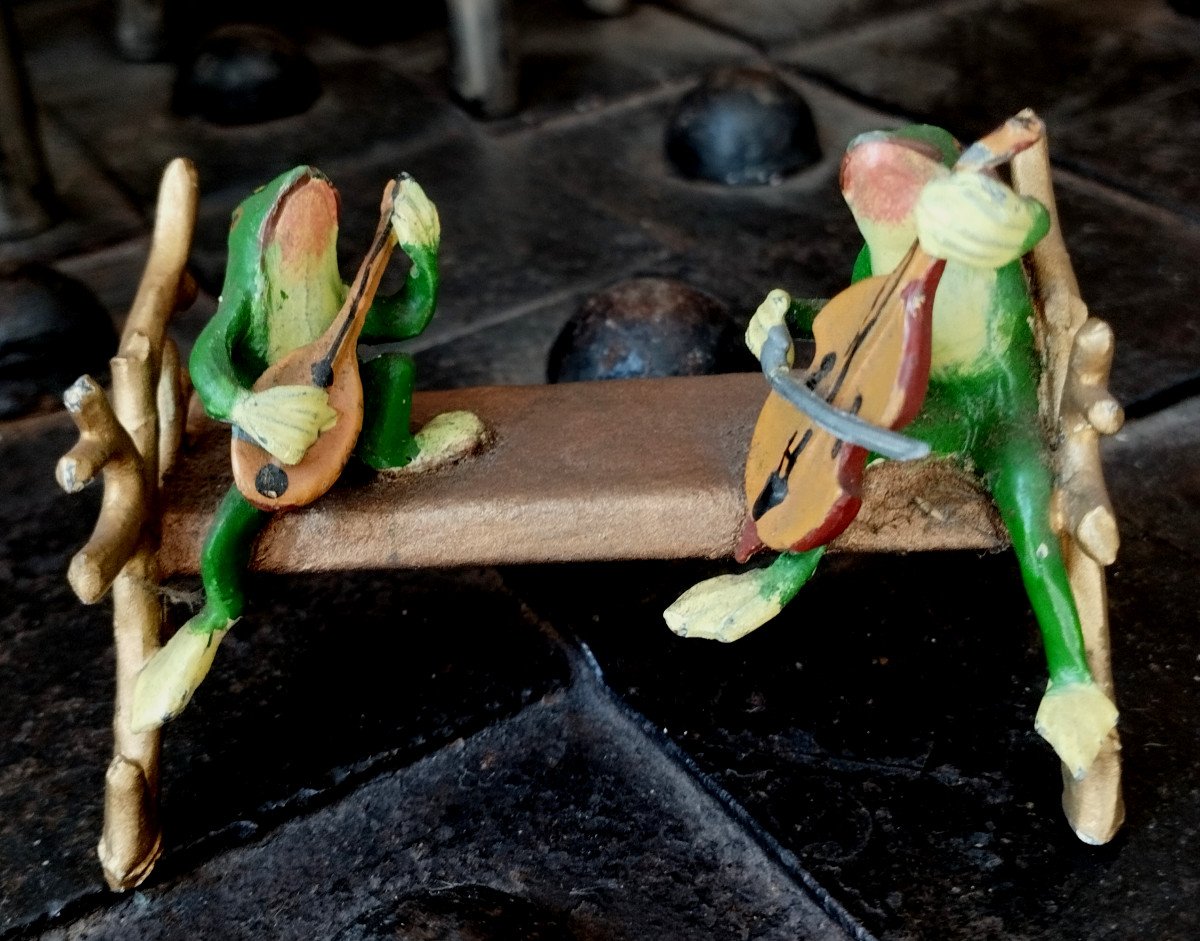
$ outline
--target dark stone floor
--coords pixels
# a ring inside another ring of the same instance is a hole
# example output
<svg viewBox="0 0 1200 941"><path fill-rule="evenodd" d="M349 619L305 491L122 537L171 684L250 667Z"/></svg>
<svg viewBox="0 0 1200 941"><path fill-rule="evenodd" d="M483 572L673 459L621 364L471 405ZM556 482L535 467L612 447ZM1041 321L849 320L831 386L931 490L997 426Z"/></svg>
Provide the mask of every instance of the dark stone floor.
<svg viewBox="0 0 1200 941"><path fill-rule="evenodd" d="M249 189L301 160L322 166L343 191L346 261L368 236L380 182L409 168L442 209L445 295L435 324L414 345L424 386L542 382L551 340L585 295L624 276L676 276L716 295L743 319L776 283L802 296L826 296L845 283L858 245L834 184L841 147L857 131L921 118L970 138L1024 105L1048 117L1065 232L1092 312L1112 322L1119 342L1112 384L1131 418L1104 453L1125 542L1110 576L1115 668L1125 750L1128 824L1109 847L1080 845L1058 813L1058 762L1031 728L1044 677L1038 638L1011 558L968 554L833 558L780 620L732 647L677 639L659 614L680 590L725 564L644 563L257 580L253 611L231 635L191 710L168 730L163 761L167 856L146 885L124 897L105 891L94 854L109 736L112 658L106 606L80 607L62 575L94 519L98 493L66 498L53 485L52 465L75 437L62 414L0 424L0 744L0 937L245 937L1183 939L1200 938L1200 652L1195 621L1200 607L1200 398L1200 184L1194 156L1200 125L1200 23L1151 0L968 0L938 4L789 0L642 2L622 19L591 18L566 0L518 3L524 52L523 107L517 118L481 125L449 97L438 7L379 23L355 0L295 33L320 69L325 92L308 114L253 127L219 129L168 111L173 66L121 62L110 40L112 4L98 0L25 0L17 9L49 158L68 219L44 235L0 245L0 261L45 260L90 286L120 324L144 257L157 176L168 157L185 153L199 164L203 199L193 261L203 296L175 327L185 345L212 311L221 278L228 212ZM676 178L662 151L671 106L716 66L766 64L808 97L827 157L820 165L769 188L726 189Z"/></svg>

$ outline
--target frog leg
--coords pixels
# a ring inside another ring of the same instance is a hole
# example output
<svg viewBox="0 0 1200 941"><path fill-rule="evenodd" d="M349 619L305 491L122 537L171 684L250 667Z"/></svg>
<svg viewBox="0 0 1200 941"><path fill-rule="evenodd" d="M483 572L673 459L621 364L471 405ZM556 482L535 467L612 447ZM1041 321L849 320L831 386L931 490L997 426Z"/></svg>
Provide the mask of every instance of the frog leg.
<svg viewBox="0 0 1200 941"><path fill-rule="evenodd" d="M415 368L412 356L393 350L359 364L364 394L364 425L357 444L357 454L368 465L378 470L405 466L417 456L419 450L410 427Z"/></svg>
<svg viewBox="0 0 1200 941"><path fill-rule="evenodd" d="M446 412L436 416L414 434L410 422L416 365L408 354L394 350L385 352L360 364L364 393L364 424L357 446L357 454L362 461L378 471L420 471L451 463L479 449L486 440L486 431L478 417L467 411Z"/></svg>
<svg viewBox="0 0 1200 941"><path fill-rule="evenodd" d="M205 595L205 603L144 666L137 678L131 713L131 724L135 732L150 731L177 716L187 704L208 672L221 640L242 614L245 604L244 581L255 539L271 515L251 505L236 487L230 487L219 507L201 553L201 572Z"/></svg>
<svg viewBox="0 0 1200 941"><path fill-rule="evenodd" d="M738 573L722 575L699 582L681 595L664 613L664 619L672 631L682 637L695 637L730 642L737 640L773 619L807 582L814 572L826 548L822 546L805 552L780 554L769 566Z"/></svg>
<svg viewBox="0 0 1200 941"><path fill-rule="evenodd" d="M1038 442L1018 429L1015 434L1000 446L984 471L994 499L1012 539L1025 587L1042 635L1050 677L1047 689L1038 710L1034 728L1048 741L1076 779L1084 777L1117 719L1117 709L1095 682L1088 665L1082 632L1060 544L1051 522L1052 474L1046 465Z"/></svg>

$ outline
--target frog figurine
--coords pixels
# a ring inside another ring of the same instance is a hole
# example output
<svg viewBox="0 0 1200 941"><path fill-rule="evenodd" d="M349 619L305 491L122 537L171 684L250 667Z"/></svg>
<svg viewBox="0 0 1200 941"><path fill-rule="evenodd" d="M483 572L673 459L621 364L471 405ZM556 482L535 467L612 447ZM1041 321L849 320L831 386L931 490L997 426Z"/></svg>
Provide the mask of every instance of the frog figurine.
<svg viewBox="0 0 1200 941"><path fill-rule="evenodd" d="M842 164L841 187L866 243L853 269L853 281L894 271L916 242L930 256L946 260L933 303L929 382L923 407L905 433L928 444L934 454L951 457L974 472L991 494L1009 533L1029 598L1042 634L1049 671L1049 683L1034 725L1077 779L1087 772L1116 721L1117 711L1090 673L1078 615L1058 537L1052 524L1054 482L1038 409L1039 360L1032 326L1035 313L1020 258L1049 231L1049 214L1037 201L1019 197L992 175L949 172L961 150L950 134L935 127L915 126L892 132L872 132L852 140ZM664 614L669 627L682 636L734 641L770 620L792 599L813 574L825 549L823 544L800 551L784 551L765 567L705 580L689 589ZM759 307L747 333L747 344L761 357L765 335L776 325L785 324L796 334L810 333L819 305L794 299L777 289ZM741 556L762 545L743 536Z"/></svg>
<svg viewBox="0 0 1200 941"><path fill-rule="evenodd" d="M241 203L233 212L225 280L217 311L198 337L189 362L192 381L208 415L229 424L286 466L295 464L339 416L330 406L326 390L315 385L283 385L255 392L254 383L271 365L320 337L341 310L348 292L337 265L339 197L328 178L314 168L303 165L281 175ZM205 603L148 662L139 675L130 714L134 731L147 731L180 714L207 673L223 637L244 612L244 578L256 538L273 514L253 505L232 485L218 507L200 557ZM453 461L477 448L485 435L481 422L470 412L449 412L435 417L414 435L409 427L415 372L412 357L394 349L368 356L359 348L365 422L356 443L357 458L380 472L417 470ZM368 343L405 340L421 334L434 314L439 281L440 221L435 207L415 180L403 174L396 183L390 219L398 246L412 262L405 284L390 296L374 296L359 337Z"/></svg>

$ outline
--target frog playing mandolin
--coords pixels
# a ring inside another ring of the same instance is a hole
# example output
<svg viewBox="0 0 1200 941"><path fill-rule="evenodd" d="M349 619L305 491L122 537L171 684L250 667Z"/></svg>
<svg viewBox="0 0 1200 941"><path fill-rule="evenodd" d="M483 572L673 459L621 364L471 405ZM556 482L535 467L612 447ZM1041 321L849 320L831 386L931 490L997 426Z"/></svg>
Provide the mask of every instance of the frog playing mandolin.
<svg viewBox="0 0 1200 941"><path fill-rule="evenodd" d="M209 669L219 643L244 610L243 580L254 542L274 511L306 505L328 491L354 452L363 463L379 471L426 468L454 460L479 446L485 433L477 417L464 411L440 414L413 435L409 423L415 374L412 357L395 349L364 357L357 341L401 341L421 334L432 318L437 297L440 224L435 206L407 173L389 182L381 200L379 224L371 247L350 287L343 283L337 266L338 194L326 177L312 167L299 167L280 176L245 200L233 213L226 277L217 312L198 338L190 360L192 381L208 415L233 426L232 452L235 481L218 508L201 555L205 605L151 658L137 679L131 720L135 731L154 728L180 713ZM381 277L397 244L412 264L402 287L391 296L376 296Z"/></svg>
<svg viewBox="0 0 1200 941"><path fill-rule="evenodd" d="M827 544L851 522L858 510L861 477L869 452L888 457L952 456L970 466L990 492L1009 533L1045 646L1051 679L1035 723L1075 778L1085 775L1117 719L1116 709L1094 680L1086 658L1080 622L1052 515L1054 480L1037 410L1040 363L1032 327L1034 312L1021 259L1050 229L1049 214L1039 202L1016 195L990 171L1040 139L1044 128L1026 111L960 154L952 136L928 125L863 135L851 142L841 167L842 190L866 243L855 266L852 286L819 310L772 290L755 315L746 336L773 388L754 433L746 468L747 520L737 549L739 561L766 547L781 553L769 566L707 580L686 591L664 614L670 628L682 636L736 640L773 618L812 576ZM808 371L790 370L793 352L788 326L813 338L817 349Z"/></svg>

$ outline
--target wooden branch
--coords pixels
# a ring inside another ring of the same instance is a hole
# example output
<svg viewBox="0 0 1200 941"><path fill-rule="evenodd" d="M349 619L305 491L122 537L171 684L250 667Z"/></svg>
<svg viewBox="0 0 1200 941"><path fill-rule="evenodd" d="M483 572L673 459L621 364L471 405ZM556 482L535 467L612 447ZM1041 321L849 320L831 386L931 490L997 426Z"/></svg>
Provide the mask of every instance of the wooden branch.
<svg viewBox="0 0 1200 941"><path fill-rule="evenodd" d="M1036 197L1051 212L1051 232L1033 249L1031 275L1040 311L1036 326L1043 354L1042 414L1053 444L1058 489L1053 510L1062 541L1069 579L1079 616L1090 670L1105 694L1115 702L1104 566L1114 561L1119 539L1099 460L1098 435L1115 433L1124 416L1106 388L1113 345L1111 330L1102 322L1089 318L1064 241L1055 203L1047 140L1013 160L1013 181L1019 193ZM1124 820L1119 735L1114 728L1084 778L1076 780L1070 769L1063 767L1063 808L1076 835L1085 842L1099 845L1112 839Z"/></svg>
<svg viewBox="0 0 1200 941"><path fill-rule="evenodd" d="M118 421L103 392L90 376L82 376L64 395L66 406L81 433L80 442L57 463L56 476L60 486L69 493L78 492L100 472L104 477L104 492L99 518L89 542L73 557L68 570L68 580L81 601L89 605L102 598L117 575L133 554L146 524L146 493L142 462L133 441Z"/></svg>
<svg viewBox="0 0 1200 941"><path fill-rule="evenodd" d="M159 430L158 441L158 480L154 483L161 489L162 481L174 465L179 453L183 438L186 405L190 391L186 373L182 368L179 348L172 338L167 337L162 352L161 368L156 391L156 398Z"/></svg>
<svg viewBox="0 0 1200 941"><path fill-rule="evenodd" d="M166 168L160 186L155 213L155 225L148 261L128 316L123 337L122 352L125 352L125 341L137 334L145 335L153 358L154 371L157 375L164 330L172 312L189 304L195 293L195 283L184 271L192 240L198 196L198 182L194 166L186 158L176 158Z"/></svg>
<svg viewBox="0 0 1200 941"><path fill-rule="evenodd" d="M58 463L57 480L69 492L77 491L101 473L105 495L92 539L72 560L67 577L82 601L93 604L112 586L116 677L113 757L106 775L104 826L98 850L107 883L114 889L131 889L148 875L161 852L161 832L158 820L160 733L133 733L129 719L131 699L137 674L159 646L162 617L156 550L160 477L175 459L182 433L182 401L185 387L176 346L164 334L172 312L189 305L196 295L196 283L184 270L192 238L197 200L196 174L189 161L179 159L168 165L160 190L150 254L111 369L113 378L112 405L90 376L81 377L66 394L65 401L81 433L80 442Z"/></svg>
<svg viewBox="0 0 1200 941"><path fill-rule="evenodd" d="M1073 342L1061 413L1064 436L1059 449L1059 468L1066 520L1070 533L1096 562L1106 566L1115 560L1119 542L1115 517L1106 490L1100 463L1098 435L1116 433L1123 421L1123 410L1108 393L1106 385L1113 352L1113 334L1106 323L1090 318L1078 329Z"/></svg>

